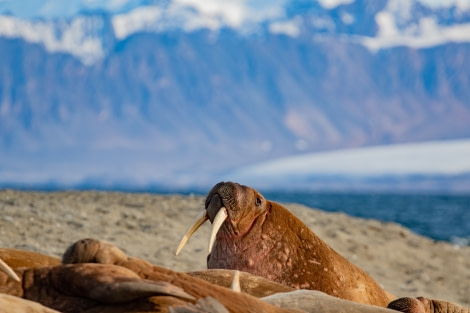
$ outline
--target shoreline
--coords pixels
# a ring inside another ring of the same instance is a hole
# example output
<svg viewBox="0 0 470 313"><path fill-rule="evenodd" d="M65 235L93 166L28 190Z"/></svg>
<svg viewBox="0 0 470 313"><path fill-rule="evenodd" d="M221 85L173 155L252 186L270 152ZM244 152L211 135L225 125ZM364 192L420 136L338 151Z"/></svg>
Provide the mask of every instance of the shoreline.
<svg viewBox="0 0 470 313"><path fill-rule="evenodd" d="M99 191L23 191L11 190L0 190L0 247L29 250L60 257L68 246L77 240L89 237L108 241L116 245L130 256L142 258L152 263L178 271L192 271L205 269L210 226L207 222L188 242L179 256L175 256L176 247L187 228L203 208L204 197L194 195L158 194ZM297 204L282 204L289 209L335 250L368 273L388 291L398 296L422 296L454 302L466 306L470 306L470 247L458 246L442 241L436 241L416 234L398 224L351 217L343 213L329 213Z"/></svg>

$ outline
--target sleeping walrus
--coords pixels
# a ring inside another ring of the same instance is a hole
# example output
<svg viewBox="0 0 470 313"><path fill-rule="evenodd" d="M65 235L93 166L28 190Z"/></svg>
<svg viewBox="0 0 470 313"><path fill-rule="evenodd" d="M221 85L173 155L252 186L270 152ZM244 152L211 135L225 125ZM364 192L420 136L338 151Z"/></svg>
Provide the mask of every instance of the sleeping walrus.
<svg viewBox="0 0 470 313"><path fill-rule="evenodd" d="M267 200L257 191L249 187L230 182L221 182L214 186L207 196L204 210L184 236L177 250L177 255L191 235L208 219L214 224L209 244L209 254L207 258L207 265L209 269L221 268L245 271L299 289L312 289L321 291L336 297L362 303L386 307L396 297L383 290L368 274L347 260L325 243L300 220L280 204Z"/></svg>

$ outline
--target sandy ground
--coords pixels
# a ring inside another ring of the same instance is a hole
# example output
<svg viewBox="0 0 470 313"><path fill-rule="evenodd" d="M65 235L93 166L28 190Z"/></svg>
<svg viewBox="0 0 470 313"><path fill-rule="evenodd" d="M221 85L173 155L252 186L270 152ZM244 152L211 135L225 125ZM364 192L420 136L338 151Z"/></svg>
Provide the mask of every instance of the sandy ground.
<svg viewBox="0 0 470 313"><path fill-rule="evenodd" d="M0 247L30 250L60 257L68 246L79 239L91 237L112 242L128 254L177 271L187 271L205 269L210 226L207 222L189 241L179 256L175 256L176 247L187 228L203 208L204 198L197 196L164 195L100 192L23 192L11 190L0 190ZM349 260L366 271L388 291L398 296L422 296L450 301L470 307L470 247L460 247L419 236L396 224L353 218L344 214L328 213L295 204L284 205L304 221L316 234Z"/></svg>

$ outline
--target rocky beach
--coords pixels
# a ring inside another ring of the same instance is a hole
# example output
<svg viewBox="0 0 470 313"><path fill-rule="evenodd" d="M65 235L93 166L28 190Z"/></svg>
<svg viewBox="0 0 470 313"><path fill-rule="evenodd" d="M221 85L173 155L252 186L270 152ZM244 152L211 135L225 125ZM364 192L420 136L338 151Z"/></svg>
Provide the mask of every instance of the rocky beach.
<svg viewBox="0 0 470 313"><path fill-rule="evenodd" d="M162 195L156 194L83 191L39 192L10 190L0 190L0 247L29 250L60 257L68 246L79 239L94 238L108 241L116 245L129 255L141 258L155 264L179 271L191 271L205 269L210 225L206 224L191 238L178 257L174 253L182 236L195 217L203 210L204 196ZM335 250L367 272L388 291L398 296L419 296L450 301L470 307L470 247L459 246L420 236L397 224L356 218L340 213L329 213L297 204L282 203Z"/></svg>

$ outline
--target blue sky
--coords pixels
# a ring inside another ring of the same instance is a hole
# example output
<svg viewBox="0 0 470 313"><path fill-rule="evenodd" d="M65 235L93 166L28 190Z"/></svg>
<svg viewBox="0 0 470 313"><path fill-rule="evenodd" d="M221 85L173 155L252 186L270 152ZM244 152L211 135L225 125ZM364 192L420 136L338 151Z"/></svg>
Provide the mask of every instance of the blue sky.
<svg viewBox="0 0 470 313"><path fill-rule="evenodd" d="M36 0L0 0L0 13L8 12L18 17L27 19L37 17L49 18L54 17L63 17L72 16L84 9L103 9L115 13L120 13L125 12L139 5L143 1L137 0ZM265 6L272 6L273 2L277 5L281 6L286 1L257 0L172 0L170 1L194 6L199 9L212 10L224 10L233 7L249 7L253 9ZM470 7L470 0L418 0L434 6L443 6L456 5L468 8ZM339 4L352 2L355 0L318 0L326 7L333 7ZM391 0L398 3L411 0Z"/></svg>
<svg viewBox="0 0 470 313"><path fill-rule="evenodd" d="M7 11L18 17L29 19L27 18L42 17L46 18L55 17L63 17L72 16L85 9L102 9L117 13L126 11L139 5L141 1L135 0L66 0L24 0L20 1L16 0L0 0L0 12L2 13Z"/></svg>

